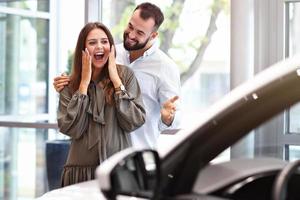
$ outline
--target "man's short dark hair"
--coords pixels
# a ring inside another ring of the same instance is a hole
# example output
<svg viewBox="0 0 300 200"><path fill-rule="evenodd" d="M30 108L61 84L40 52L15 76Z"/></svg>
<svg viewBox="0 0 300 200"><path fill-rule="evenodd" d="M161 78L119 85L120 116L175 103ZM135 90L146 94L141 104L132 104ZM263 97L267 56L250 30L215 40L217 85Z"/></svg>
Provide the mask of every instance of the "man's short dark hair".
<svg viewBox="0 0 300 200"><path fill-rule="evenodd" d="M143 3L142 3L137 6L134 11L135 11L139 9L141 10L140 17L145 20L150 19L148 18L153 18L155 22L154 30L155 28L156 32L164 20L164 16L160 8L154 4L147 2Z"/></svg>

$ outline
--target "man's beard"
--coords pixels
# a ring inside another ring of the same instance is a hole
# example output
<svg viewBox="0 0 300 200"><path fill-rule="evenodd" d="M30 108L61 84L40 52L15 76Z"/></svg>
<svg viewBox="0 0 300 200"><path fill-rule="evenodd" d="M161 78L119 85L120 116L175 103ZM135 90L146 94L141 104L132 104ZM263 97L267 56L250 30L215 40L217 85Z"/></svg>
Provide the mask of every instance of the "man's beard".
<svg viewBox="0 0 300 200"><path fill-rule="evenodd" d="M132 46L130 46L127 42L126 44L126 39L128 36L127 32L126 34L125 32L123 35L123 45L126 50L129 51L139 50L144 48L148 42L150 38L149 36L144 43L142 43L136 42L136 44Z"/></svg>

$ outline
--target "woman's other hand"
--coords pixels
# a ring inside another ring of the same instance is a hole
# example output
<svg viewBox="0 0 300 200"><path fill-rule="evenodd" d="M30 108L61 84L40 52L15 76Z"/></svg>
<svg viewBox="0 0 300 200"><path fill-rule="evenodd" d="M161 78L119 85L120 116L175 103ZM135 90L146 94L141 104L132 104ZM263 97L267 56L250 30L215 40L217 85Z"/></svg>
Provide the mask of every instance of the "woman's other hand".
<svg viewBox="0 0 300 200"><path fill-rule="evenodd" d="M110 80L111 80L114 86L114 88L120 87L120 86L122 83L117 70L115 59L115 48L113 44L111 47L111 48L109 56L109 62L108 60L109 64L108 67Z"/></svg>
<svg viewBox="0 0 300 200"><path fill-rule="evenodd" d="M81 80L79 88L79 91L83 94L87 94L87 91L89 84L91 80L92 72L91 59L92 59L87 49L84 50L86 51L82 51L82 65Z"/></svg>

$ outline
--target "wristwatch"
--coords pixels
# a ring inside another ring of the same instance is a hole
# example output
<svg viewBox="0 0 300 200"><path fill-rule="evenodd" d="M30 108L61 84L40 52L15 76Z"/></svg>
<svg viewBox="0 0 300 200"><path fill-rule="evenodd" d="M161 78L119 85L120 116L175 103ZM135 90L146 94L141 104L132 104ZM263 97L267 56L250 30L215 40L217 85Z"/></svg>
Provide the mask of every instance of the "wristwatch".
<svg viewBox="0 0 300 200"><path fill-rule="evenodd" d="M125 92L126 90L124 85L122 83L119 87L115 88L115 92L119 92L120 91Z"/></svg>

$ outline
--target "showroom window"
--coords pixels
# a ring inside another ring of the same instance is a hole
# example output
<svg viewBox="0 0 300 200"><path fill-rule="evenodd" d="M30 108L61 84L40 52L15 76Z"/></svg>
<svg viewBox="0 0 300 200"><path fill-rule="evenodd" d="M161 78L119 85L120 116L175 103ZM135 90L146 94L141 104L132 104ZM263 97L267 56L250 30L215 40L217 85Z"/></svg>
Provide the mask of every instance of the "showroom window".
<svg viewBox="0 0 300 200"><path fill-rule="evenodd" d="M49 190L48 186L46 170L45 145L48 140L63 137L57 132L56 119L57 94L52 86L53 78L60 73L69 69L71 57L75 47L78 34L84 23L84 0L22 0L12 1L0 1L0 94L0 199L33 199ZM69 8L72 3L72 9Z"/></svg>
<svg viewBox="0 0 300 200"><path fill-rule="evenodd" d="M293 2L288 2L285 4L286 8L285 7L286 15L285 13L286 18L285 23L285 31L286 35L285 42L285 51L286 57L289 57L294 55L298 53L300 53L300 26L299 28L300 20L300 1L296 2L297 1ZM295 133L300 133L300 125L299 121L300 115L300 106L298 105L297 105L290 110L289 124L289 128L288 132Z"/></svg>
<svg viewBox="0 0 300 200"><path fill-rule="evenodd" d="M14 0L3 0L0 2L0 6L6 6L4 7L19 9L31 11L38 11L49 12L50 9L49 4L49 0L42 0L38 1L32 0L22 0L18 1Z"/></svg>
<svg viewBox="0 0 300 200"><path fill-rule="evenodd" d="M48 111L48 94L47 90L48 84L49 40L49 1L30 1L0 2L0 36L1 46L0 55L1 59L0 64L0 91L1 95L0 100L0 115L1 121L12 119L15 121L34 120L36 115L45 115ZM42 149L38 147L36 141L46 137L45 132L37 129L33 131L21 128L19 129L1 127L0 136L1 145L0 154L0 199L17 199L17 197L34 197L36 193L44 192L45 184L36 180L43 180L44 173L42 163Z"/></svg>
<svg viewBox="0 0 300 200"><path fill-rule="evenodd" d="M299 25L300 21L300 0L290 0L285 2L285 57L290 57L300 53L300 29ZM287 111L286 116L286 135L285 135L288 139L285 145L285 156L287 160L294 160L299 159L300 151L300 139L298 138L300 133L300 105L298 104Z"/></svg>
<svg viewBox="0 0 300 200"><path fill-rule="evenodd" d="M256 0L255 3L255 17L254 24L255 30L254 34L255 42L254 54L255 60L255 72L257 73L265 69L275 63L299 53L299 16L300 0ZM255 130L254 151L254 156L266 156L271 155L278 158L282 158L286 160L292 160L299 159L300 151L300 139L299 135L300 131L299 127L300 112L299 105L295 105L290 109L285 112L280 114L257 129ZM255 150L259 148L259 152Z"/></svg>

